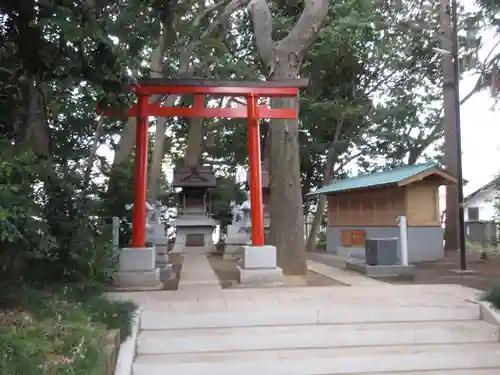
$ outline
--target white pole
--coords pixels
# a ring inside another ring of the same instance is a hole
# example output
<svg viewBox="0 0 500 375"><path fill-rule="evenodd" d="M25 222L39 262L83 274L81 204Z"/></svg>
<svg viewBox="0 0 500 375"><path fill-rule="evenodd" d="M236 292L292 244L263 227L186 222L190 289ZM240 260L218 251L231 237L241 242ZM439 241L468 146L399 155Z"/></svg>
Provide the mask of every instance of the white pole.
<svg viewBox="0 0 500 375"><path fill-rule="evenodd" d="M112 242L114 247L117 248L119 247L119 229L120 221L118 217L113 217L112 220Z"/></svg>
<svg viewBox="0 0 500 375"><path fill-rule="evenodd" d="M408 266L408 257L407 234L407 224L406 217L401 215L398 219L399 225L399 231L400 257L400 261L402 266Z"/></svg>

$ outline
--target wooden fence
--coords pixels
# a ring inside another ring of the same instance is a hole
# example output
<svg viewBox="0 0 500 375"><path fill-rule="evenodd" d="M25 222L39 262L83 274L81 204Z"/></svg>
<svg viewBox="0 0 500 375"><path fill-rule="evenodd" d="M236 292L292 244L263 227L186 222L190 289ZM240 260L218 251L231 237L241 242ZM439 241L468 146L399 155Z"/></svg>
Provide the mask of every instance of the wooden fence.
<svg viewBox="0 0 500 375"><path fill-rule="evenodd" d="M493 246L495 247L500 244L500 222L492 221L469 221L465 223L465 232L467 241L472 244L480 244L484 246Z"/></svg>

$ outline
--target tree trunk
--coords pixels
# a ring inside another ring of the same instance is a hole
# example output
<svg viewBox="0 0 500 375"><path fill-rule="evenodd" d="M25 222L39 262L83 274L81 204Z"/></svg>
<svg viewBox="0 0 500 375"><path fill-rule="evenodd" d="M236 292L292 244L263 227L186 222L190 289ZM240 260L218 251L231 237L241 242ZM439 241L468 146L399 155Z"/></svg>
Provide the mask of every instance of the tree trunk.
<svg viewBox="0 0 500 375"><path fill-rule="evenodd" d="M26 79L23 83L23 97L25 113L21 115L26 121L20 121L16 129L16 137L18 141L28 144L38 156L50 156L50 132L46 110L46 100L47 90L45 84L34 79Z"/></svg>
<svg viewBox="0 0 500 375"><path fill-rule="evenodd" d="M187 145L185 154L184 159L184 164L188 166L194 167L199 165L201 159L201 155L203 150L203 138L204 136L203 119L199 118L192 118L189 123L189 129L187 137Z"/></svg>
<svg viewBox="0 0 500 375"><path fill-rule="evenodd" d="M304 242L304 219L300 169L298 120L273 120L269 133L270 204L271 224L270 237L271 243L277 247L278 263L285 273L302 275L307 272L306 258ZM272 37L273 28L271 11L266 0L252 0L249 5L257 48L264 63L269 70L269 75L272 80L288 80L298 78L303 57L315 39L327 18L329 0L305 0L304 9L297 23L286 37L278 42L274 41ZM298 108L298 98L288 98L286 99L272 99L272 106L277 108L281 107Z"/></svg>
<svg viewBox="0 0 500 375"><path fill-rule="evenodd" d="M444 119L444 163L448 172L457 177L457 143L458 141L456 131L457 111L455 99L454 70L452 54L452 48L453 44L452 35L451 12L449 0L441 0L440 15L440 25L441 47L445 52L441 53L442 62L441 60L443 75ZM445 235L445 250L458 250L458 188L456 184L451 184L446 187L446 212Z"/></svg>
<svg viewBox="0 0 500 375"><path fill-rule="evenodd" d="M298 120L273 120L269 132L270 142L269 159L270 179L270 214L272 224L270 230L270 242L277 247L278 262L286 274L304 275L307 271L304 243L304 226L303 203L300 179L300 165L298 135ZM272 106L276 108L283 107L292 108L298 104L296 99L275 99Z"/></svg>

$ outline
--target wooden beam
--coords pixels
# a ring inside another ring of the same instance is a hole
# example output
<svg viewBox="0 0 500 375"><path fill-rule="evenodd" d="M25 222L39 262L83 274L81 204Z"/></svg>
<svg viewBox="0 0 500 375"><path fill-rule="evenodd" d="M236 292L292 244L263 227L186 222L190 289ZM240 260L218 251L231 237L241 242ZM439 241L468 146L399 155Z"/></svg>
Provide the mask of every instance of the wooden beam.
<svg viewBox="0 0 500 375"><path fill-rule="evenodd" d="M450 174L440 169L436 168L432 168L422 172L402 181L398 182L398 186L404 186L415 182L420 181L432 175L437 175L443 180L444 184L454 184L458 182L456 178Z"/></svg>

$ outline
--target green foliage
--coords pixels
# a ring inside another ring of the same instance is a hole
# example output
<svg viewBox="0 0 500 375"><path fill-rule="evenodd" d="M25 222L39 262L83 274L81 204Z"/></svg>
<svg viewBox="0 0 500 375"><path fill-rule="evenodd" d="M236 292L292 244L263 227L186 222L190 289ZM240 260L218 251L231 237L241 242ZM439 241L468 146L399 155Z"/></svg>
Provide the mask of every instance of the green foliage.
<svg viewBox="0 0 500 375"><path fill-rule="evenodd" d="M246 198L243 188L243 184L237 183L235 178L232 176L221 176L217 178L217 187L213 190L212 194L211 209L213 218L219 221L222 229L233 222L231 202L235 202L237 204L241 204Z"/></svg>
<svg viewBox="0 0 500 375"><path fill-rule="evenodd" d="M9 153L10 149L6 143L2 142L0 149L0 275L0 282L9 280L13 276L19 276L24 274L32 263L40 259L52 259L52 253L56 246L55 238L50 235L48 224L41 219L42 210L36 202L40 198L33 186L41 183L40 176L34 163L35 159L31 152Z"/></svg>
<svg viewBox="0 0 500 375"><path fill-rule="evenodd" d="M492 303L495 308L500 310L500 284L498 284L494 286L487 292L482 296L482 299L491 303Z"/></svg>
<svg viewBox="0 0 500 375"><path fill-rule="evenodd" d="M129 302L112 302L90 290L85 290L80 287L68 286L64 288L51 286L40 289L18 285L14 285L7 290L2 290L0 305L3 309L0 315L0 373L7 375L29 374L38 375L101 375L106 359L106 354L103 350L107 331L111 329L120 329L122 341L130 334L130 325L136 306Z"/></svg>

